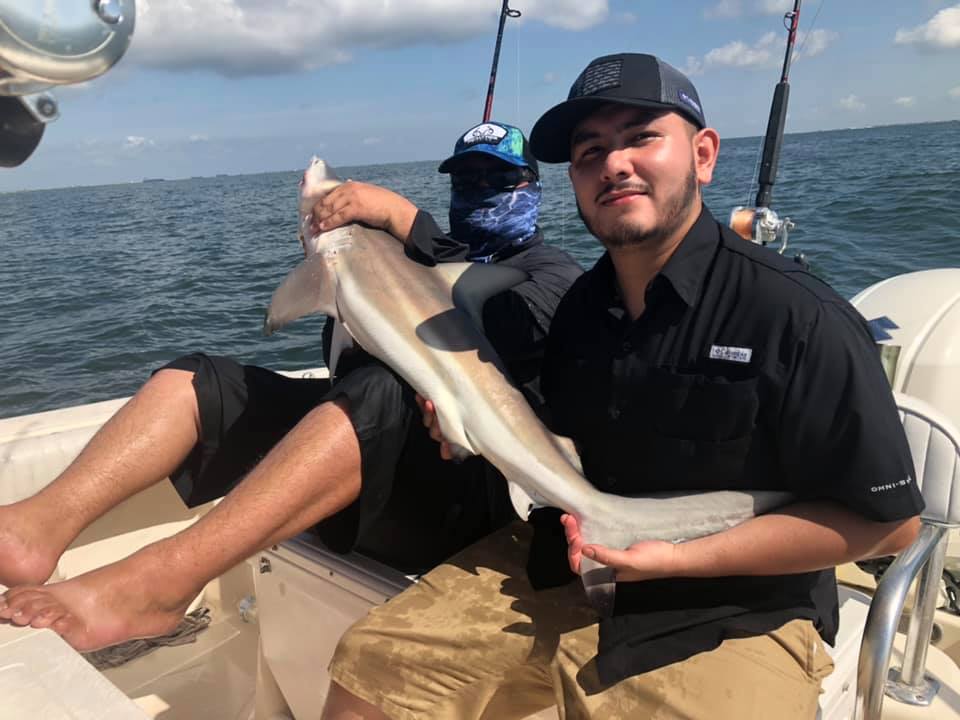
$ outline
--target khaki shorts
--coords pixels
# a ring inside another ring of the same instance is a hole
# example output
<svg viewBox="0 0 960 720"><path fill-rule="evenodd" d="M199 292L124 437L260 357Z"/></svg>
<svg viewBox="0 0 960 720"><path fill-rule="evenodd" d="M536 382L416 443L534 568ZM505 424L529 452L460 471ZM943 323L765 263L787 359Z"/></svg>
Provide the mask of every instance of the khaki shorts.
<svg viewBox="0 0 960 720"><path fill-rule="evenodd" d="M419 582L357 622L342 638L330 666L331 679L353 694L374 705L396 720L419 718L490 719L522 718L556 704L562 718L779 718L815 718L821 681L832 669L832 662L811 622L795 620L765 635L725 640L719 648L604 688L598 679L595 666L598 636L597 616L586 601L581 583L535 592L526 579L525 564L531 529L520 521L479 542L424 576Z"/></svg>

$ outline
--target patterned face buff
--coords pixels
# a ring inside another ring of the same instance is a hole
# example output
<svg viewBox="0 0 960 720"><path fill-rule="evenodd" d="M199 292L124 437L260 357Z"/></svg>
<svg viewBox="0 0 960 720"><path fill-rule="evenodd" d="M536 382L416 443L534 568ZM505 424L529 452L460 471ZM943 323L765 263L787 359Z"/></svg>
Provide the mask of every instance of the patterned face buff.
<svg viewBox="0 0 960 720"><path fill-rule="evenodd" d="M467 243L470 249L466 259L472 262L495 262L506 249L516 250L534 237L541 199L541 183L532 182L522 187L506 191L493 188L452 189L449 215L451 236L458 241Z"/></svg>

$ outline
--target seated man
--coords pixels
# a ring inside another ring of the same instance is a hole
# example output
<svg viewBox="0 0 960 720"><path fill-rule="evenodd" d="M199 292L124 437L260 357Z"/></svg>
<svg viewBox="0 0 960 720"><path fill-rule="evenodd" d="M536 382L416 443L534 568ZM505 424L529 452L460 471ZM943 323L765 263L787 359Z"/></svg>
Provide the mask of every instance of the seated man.
<svg viewBox="0 0 960 720"><path fill-rule="evenodd" d="M334 549L349 550L360 541L385 558L412 568L426 567L501 524L508 518L502 481L490 484L483 462L438 468L435 449L420 421L412 390L396 374L359 350L342 356L334 380L290 379L270 371L204 355L186 356L158 371L100 431L60 477L33 497L0 509L0 583L17 587L0 596L0 618L22 625L53 628L78 650L89 650L132 638L168 633L178 624L188 603L205 584L248 556L313 526ZM314 209L316 226L325 231L356 220L384 229L407 243L408 253L426 261L458 259L505 263L526 271L530 279L486 302L482 320L515 380L535 391L543 344L554 308L581 269L564 252L545 245L536 224L540 198L538 168L519 129L489 122L466 133L439 170L451 174L451 237L441 232L431 217L397 194L374 186L349 181L327 196ZM118 562L64 582L38 587L52 572L60 555L85 527L122 500L170 475L191 505L228 493L224 500L190 528ZM423 529L407 546L384 536L396 524ZM435 490L439 499L431 506L413 501Z"/></svg>
<svg viewBox="0 0 960 720"><path fill-rule="evenodd" d="M742 239L715 220L703 204L701 186L711 181L719 147L719 134L707 126L696 90L683 74L651 55L621 54L594 59L573 85L568 100L543 114L530 135L534 152L541 161L566 162L582 219L607 252L566 294L551 325L541 377L551 429L576 441L587 478L602 491L631 496L655 491L788 490L797 501L725 531L685 542L644 541L625 549L585 544L574 516L561 517L567 545L530 553L530 528L518 522L465 550L354 625L341 639L330 670L333 683L325 712L326 718L520 718L557 703L564 718L814 718L822 679L833 666L822 642L833 642L839 619L834 565L899 551L915 538L922 505L903 428L869 331L855 309L800 266ZM564 553L574 574L584 556L616 570L616 600L612 617L598 618L579 581L544 584L531 570Z"/></svg>

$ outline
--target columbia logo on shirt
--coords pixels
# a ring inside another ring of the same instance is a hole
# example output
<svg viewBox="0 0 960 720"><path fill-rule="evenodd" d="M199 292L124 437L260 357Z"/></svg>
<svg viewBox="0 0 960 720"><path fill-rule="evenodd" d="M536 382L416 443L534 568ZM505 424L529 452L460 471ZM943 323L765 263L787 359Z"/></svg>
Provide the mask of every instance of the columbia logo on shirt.
<svg viewBox="0 0 960 720"><path fill-rule="evenodd" d="M710 359L748 364L751 360L752 356L752 349L741 347L712 345L709 354Z"/></svg>
<svg viewBox="0 0 960 720"><path fill-rule="evenodd" d="M906 486L912 483L912 478L909 476L899 481L876 486L871 486L870 491L872 493L880 493Z"/></svg>

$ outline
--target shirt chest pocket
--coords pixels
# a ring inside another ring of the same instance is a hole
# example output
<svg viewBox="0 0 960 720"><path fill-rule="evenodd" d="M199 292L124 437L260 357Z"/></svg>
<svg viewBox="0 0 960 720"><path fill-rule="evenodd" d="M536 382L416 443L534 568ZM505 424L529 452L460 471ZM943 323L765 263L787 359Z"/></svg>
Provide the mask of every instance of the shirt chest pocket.
<svg viewBox="0 0 960 720"><path fill-rule="evenodd" d="M644 401L636 405L638 411L644 413L646 420L633 426L643 428L644 463L653 482L660 477L665 485L677 489L737 489L749 486L746 463L753 439L759 408L756 376L734 379L703 374L658 370L652 374L644 392Z"/></svg>

